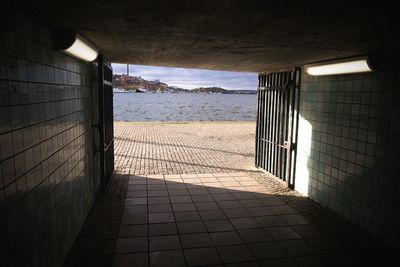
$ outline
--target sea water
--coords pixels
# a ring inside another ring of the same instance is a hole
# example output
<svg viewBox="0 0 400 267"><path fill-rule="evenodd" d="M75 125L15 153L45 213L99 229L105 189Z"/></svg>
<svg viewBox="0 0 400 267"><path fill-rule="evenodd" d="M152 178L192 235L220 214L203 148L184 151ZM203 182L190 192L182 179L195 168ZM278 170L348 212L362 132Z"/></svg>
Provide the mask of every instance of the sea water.
<svg viewBox="0 0 400 267"><path fill-rule="evenodd" d="M114 121L255 121L256 117L256 103L257 95L233 94L207 94L185 93L135 93L114 93Z"/></svg>

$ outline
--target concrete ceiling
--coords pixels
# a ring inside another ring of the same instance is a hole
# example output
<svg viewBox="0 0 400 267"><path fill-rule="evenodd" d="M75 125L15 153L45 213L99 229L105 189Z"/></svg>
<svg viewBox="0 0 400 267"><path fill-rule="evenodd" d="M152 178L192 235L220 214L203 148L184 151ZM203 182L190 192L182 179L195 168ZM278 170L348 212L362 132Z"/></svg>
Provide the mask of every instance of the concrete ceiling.
<svg viewBox="0 0 400 267"><path fill-rule="evenodd" d="M317 5L306 1L218 0L136 0L61 1L39 0L31 3L35 12L56 27L68 27L76 30L97 46L109 61L121 63L242 71L266 71L301 65L318 61L370 53L383 52L391 53L397 50L400 45L400 28L396 26L396 8L374 2L370 7L367 2L351 4L349 0L343 7L339 2L319 1Z"/></svg>

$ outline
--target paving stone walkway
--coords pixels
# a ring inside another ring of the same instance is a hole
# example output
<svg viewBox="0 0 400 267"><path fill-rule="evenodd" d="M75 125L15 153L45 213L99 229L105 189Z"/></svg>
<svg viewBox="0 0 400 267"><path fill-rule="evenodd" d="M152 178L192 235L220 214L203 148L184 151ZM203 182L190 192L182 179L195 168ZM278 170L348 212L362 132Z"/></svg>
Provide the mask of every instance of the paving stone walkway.
<svg viewBox="0 0 400 267"><path fill-rule="evenodd" d="M371 264L379 264L383 257L389 257L390 253L384 245L368 233L328 211L317 204L288 189L279 181L253 168L254 134L254 123L208 123L172 124L150 123L115 123L116 144L116 170L105 195L97 200L66 261L66 266L337 266L359 265L366 260Z"/></svg>
<svg viewBox="0 0 400 267"><path fill-rule="evenodd" d="M125 171L136 175L159 174L211 173L216 172L238 172L254 169L255 123L245 122L236 123L232 122L194 123L127 123L119 122L115 124L116 156L116 165L121 168L129 168Z"/></svg>

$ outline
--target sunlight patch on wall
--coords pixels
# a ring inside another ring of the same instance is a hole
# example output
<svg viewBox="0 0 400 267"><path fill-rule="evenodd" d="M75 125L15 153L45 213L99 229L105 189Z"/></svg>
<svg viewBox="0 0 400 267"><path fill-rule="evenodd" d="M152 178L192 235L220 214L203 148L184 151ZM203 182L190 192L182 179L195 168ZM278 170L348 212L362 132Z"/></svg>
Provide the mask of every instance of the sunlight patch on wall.
<svg viewBox="0 0 400 267"><path fill-rule="evenodd" d="M309 176L310 176L307 164L310 154L311 150L312 136L312 125L305 119L300 115L299 119L298 138L297 151L296 176L295 185L295 190L304 195L304 196L308 196L309 186Z"/></svg>

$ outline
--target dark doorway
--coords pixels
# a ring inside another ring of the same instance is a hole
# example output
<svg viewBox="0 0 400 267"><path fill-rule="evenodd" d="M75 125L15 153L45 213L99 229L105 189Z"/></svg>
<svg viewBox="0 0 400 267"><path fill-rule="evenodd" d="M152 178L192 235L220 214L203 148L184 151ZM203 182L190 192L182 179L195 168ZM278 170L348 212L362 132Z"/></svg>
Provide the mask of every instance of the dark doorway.
<svg viewBox="0 0 400 267"><path fill-rule="evenodd" d="M298 121L298 113L300 86L300 68L295 68L289 70L271 73L259 73L257 115L256 140L256 167L263 169L287 183L289 187L294 188L294 172L296 156L297 129Z"/></svg>

